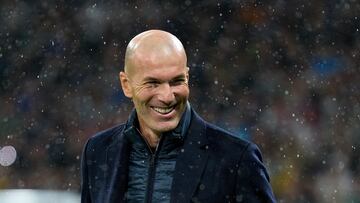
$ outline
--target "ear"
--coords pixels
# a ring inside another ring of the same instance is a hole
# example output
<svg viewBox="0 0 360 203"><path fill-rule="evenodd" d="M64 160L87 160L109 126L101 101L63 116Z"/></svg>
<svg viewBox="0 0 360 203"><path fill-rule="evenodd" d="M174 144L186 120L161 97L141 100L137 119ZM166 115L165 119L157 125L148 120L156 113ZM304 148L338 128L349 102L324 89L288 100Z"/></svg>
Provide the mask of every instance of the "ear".
<svg viewBox="0 0 360 203"><path fill-rule="evenodd" d="M186 75L187 83L189 83L189 67L186 67Z"/></svg>
<svg viewBox="0 0 360 203"><path fill-rule="evenodd" d="M125 72L121 71L119 74L120 83L123 91L124 95L129 98L133 98L132 97L131 85L127 75Z"/></svg>

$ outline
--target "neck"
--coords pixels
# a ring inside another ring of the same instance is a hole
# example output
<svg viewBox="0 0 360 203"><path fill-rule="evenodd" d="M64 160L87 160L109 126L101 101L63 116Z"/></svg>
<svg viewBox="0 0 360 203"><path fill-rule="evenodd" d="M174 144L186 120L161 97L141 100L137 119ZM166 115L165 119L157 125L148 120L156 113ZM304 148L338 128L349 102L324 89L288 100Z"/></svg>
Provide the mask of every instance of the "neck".
<svg viewBox="0 0 360 203"><path fill-rule="evenodd" d="M140 130L139 130L141 135L145 140L149 147L153 149L156 148L160 140L161 136L161 134L157 134L154 132L150 130L146 130L140 126Z"/></svg>

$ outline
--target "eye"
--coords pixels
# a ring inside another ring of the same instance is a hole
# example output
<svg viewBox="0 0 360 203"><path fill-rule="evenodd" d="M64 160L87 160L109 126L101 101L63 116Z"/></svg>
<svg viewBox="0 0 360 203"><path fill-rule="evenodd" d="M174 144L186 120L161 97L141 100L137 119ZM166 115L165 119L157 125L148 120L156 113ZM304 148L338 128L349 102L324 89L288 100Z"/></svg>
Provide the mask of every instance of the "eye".
<svg viewBox="0 0 360 203"><path fill-rule="evenodd" d="M157 81L148 81L145 83L146 87L151 88L156 88L159 84L159 82Z"/></svg>
<svg viewBox="0 0 360 203"><path fill-rule="evenodd" d="M186 83L186 79L184 78L177 78L179 79L172 80L170 83L171 86L176 86L181 85Z"/></svg>

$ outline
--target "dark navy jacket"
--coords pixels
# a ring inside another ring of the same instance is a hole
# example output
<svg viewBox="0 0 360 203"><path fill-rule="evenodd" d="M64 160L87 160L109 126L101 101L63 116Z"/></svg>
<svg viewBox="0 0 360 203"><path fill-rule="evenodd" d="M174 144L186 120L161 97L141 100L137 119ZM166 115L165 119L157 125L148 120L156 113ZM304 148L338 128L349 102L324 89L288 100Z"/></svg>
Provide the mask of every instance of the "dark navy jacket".
<svg viewBox="0 0 360 203"><path fill-rule="evenodd" d="M210 203L235 202L276 202L270 186L268 174L262 162L261 154L256 145L238 138L223 130L203 120L192 110L192 116L190 124L183 148L177 159L172 185L171 194L171 203L199 202ZM127 177L128 171L129 144L123 133L124 125L120 125L99 133L91 138L89 140L85 146L82 157L82 191L81 203L88 203L93 202L100 203L114 203L125 202L125 194L128 181Z"/></svg>
<svg viewBox="0 0 360 203"><path fill-rule="evenodd" d="M126 199L128 203L152 202L161 203L169 203L172 183L177 158L181 151L191 120L191 108L188 102L186 108L176 128L168 132L164 132L160 139L156 149L150 149L148 145L140 133L138 120L135 108L130 115L124 130L125 137L129 140L128 144L130 148L130 153L128 165L128 183L126 195Z"/></svg>

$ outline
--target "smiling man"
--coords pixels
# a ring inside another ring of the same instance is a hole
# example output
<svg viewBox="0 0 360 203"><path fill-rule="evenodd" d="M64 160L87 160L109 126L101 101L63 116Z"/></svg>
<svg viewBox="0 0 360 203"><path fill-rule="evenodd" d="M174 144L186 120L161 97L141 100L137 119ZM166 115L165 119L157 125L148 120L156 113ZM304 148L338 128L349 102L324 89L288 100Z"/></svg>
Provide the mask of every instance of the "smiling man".
<svg viewBox="0 0 360 203"><path fill-rule="evenodd" d="M124 94L133 101L134 108L126 123L114 127L101 132L90 138L85 146L82 158L82 203L95 202L101 203L130 202L204 202L208 203L229 202L275 202L269 182L268 174L262 162L261 155L256 145L238 138L230 133L203 120L191 107L188 101L189 91L188 81L189 77L186 54L182 44L175 36L167 32L159 30L149 30L134 37L128 45L125 56L125 64L124 71L120 72L119 77Z"/></svg>
<svg viewBox="0 0 360 203"><path fill-rule="evenodd" d="M176 37L167 33L160 31L152 30L141 34L135 37L129 44L126 52L125 61L125 72L120 72L120 80L125 95L132 99L137 113L140 132L151 147L156 147L163 132L166 132L176 128L185 109L189 94L188 79L188 69L186 65L186 55L181 43Z"/></svg>

